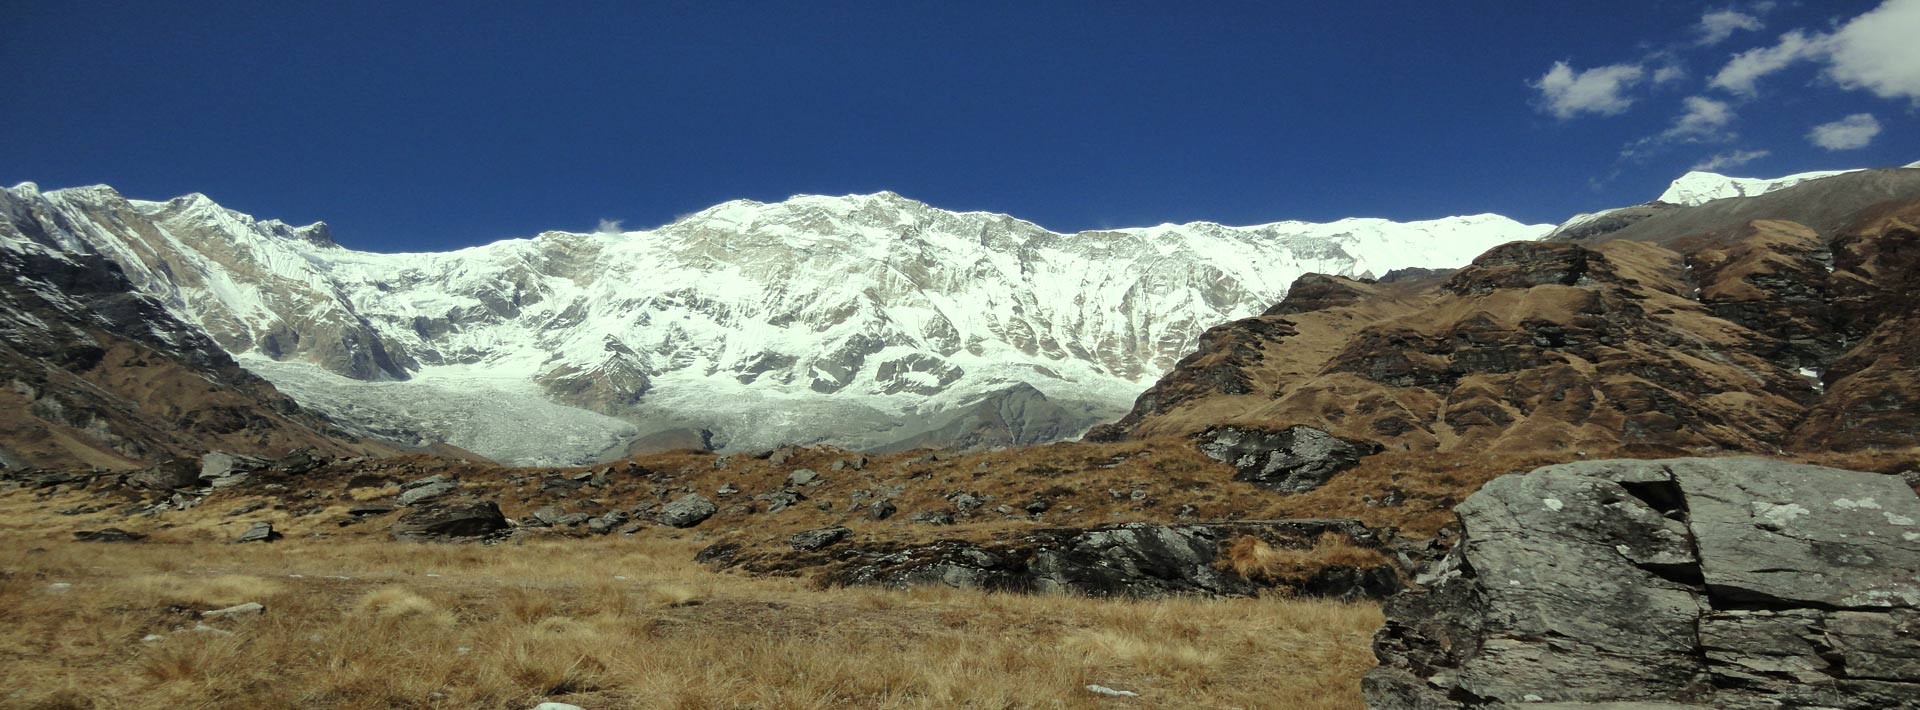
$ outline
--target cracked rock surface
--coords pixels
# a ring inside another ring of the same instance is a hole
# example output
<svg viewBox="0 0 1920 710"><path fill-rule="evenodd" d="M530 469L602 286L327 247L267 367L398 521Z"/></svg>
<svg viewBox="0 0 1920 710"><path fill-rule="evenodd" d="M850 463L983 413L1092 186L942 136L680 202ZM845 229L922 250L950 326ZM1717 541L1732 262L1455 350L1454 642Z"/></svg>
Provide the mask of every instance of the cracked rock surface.
<svg viewBox="0 0 1920 710"><path fill-rule="evenodd" d="M1551 466L1494 480L1456 509L1463 527L1461 542L1419 580L1427 589L1403 593L1387 602L1387 624L1374 641L1380 664L1364 681L1367 703L1375 709L1493 707L1521 703L1639 703L1646 707L1747 707L1920 708L1920 498L1898 477L1752 458L1609 460Z"/></svg>

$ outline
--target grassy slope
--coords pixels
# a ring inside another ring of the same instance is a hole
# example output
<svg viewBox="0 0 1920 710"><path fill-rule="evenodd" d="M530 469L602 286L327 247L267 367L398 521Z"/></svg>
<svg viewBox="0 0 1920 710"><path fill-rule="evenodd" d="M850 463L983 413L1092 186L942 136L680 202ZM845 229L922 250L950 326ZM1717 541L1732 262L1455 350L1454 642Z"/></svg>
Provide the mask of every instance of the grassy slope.
<svg viewBox="0 0 1920 710"><path fill-rule="evenodd" d="M798 579L749 578L712 572L689 562L695 543L661 537L535 542L497 547L291 540L266 546L154 540L138 544L75 544L12 521L0 534L0 676L7 679L5 707L349 707L524 708L551 698L594 708L1059 707L1361 707L1358 679L1373 663L1367 642L1380 620L1376 606L1285 599L1117 601L981 594L952 591L815 590ZM191 632L196 612L249 601L269 607L259 619L208 621L234 635ZM1103 699L1082 689L1091 682L1140 692L1138 699Z"/></svg>

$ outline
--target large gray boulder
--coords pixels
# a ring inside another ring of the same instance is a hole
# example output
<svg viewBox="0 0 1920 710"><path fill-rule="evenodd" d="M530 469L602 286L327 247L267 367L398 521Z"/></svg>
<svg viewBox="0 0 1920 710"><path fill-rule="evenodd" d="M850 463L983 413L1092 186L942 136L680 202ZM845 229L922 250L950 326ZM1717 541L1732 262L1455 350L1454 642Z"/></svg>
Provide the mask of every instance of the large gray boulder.
<svg viewBox="0 0 1920 710"><path fill-rule="evenodd" d="M1198 436L1198 448L1206 456L1233 465L1236 470L1235 479L1250 482L1281 493L1299 493L1318 488L1338 473L1358 464L1362 458L1380 451L1380 446L1373 442L1341 438L1311 427L1295 426L1276 431L1238 426L1224 426L1210 429Z"/></svg>
<svg viewBox="0 0 1920 710"><path fill-rule="evenodd" d="M495 502L468 498L456 498L436 501L413 508L394 524L393 533L396 539L422 541L471 539L490 537L505 532L509 527L508 521Z"/></svg>
<svg viewBox="0 0 1920 710"><path fill-rule="evenodd" d="M1405 592L1388 601L1386 626L1374 641L1380 664L1363 683L1370 708L1482 708L1524 703L1645 703L1651 706L1747 707L1920 708L1920 498L1898 477L1747 458L1600 461L1551 466L1494 480L1456 509L1464 534L1448 556L1419 578L1427 590Z"/></svg>
<svg viewBox="0 0 1920 710"><path fill-rule="evenodd" d="M677 528L685 528L695 526L714 515L718 509L713 502L698 493L686 495L666 505L657 516L657 520L662 524Z"/></svg>
<svg viewBox="0 0 1920 710"><path fill-rule="evenodd" d="M225 488L242 483L253 473L266 467L270 462L261 458L216 451L203 455L198 478L215 488Z"/></svg>

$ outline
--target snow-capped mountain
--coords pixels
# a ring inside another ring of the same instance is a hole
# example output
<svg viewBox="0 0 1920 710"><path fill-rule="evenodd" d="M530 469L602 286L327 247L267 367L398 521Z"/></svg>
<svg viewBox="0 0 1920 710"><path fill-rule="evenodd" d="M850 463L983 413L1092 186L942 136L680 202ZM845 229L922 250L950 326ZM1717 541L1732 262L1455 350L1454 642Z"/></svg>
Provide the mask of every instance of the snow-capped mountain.
<svg viewBox="0 0 1920 710"><path fill-rule="evenodd" d="M1183 356L1207 327L1258 313L1279 300L1293 280L1307 271L1360 277L1406 267L1457 267L1500 242L1538 238L1549 229L1488 214L1404 223L1373 219L1233 227L1203 223L1063 234L1002 214L945 211L892 193L723 203L653 230L594 234L555 232L445 253L387 254L353 251L334 244L324 223L300 228L231 211L198 194L161 202L127 200L106 186L43 191L26 183L6 191L4 200L30 203L59 250L110 258L137 287L297 400L369 435L448 442L499 460L523 463L580 462L642 446L700 439L726 450L820 441L861 448L1028 443L1068 437L1125 411L1134 397Z"/></svg>
<svg viewBox="0 0 1920 710"><path fill-rule="evenodd" d="M1689 172L1672 182L1669 187L1656 201L1673 205L1692 206L1719 199L1756 196L1812 180L1858 171L1852 170L1815 171L1794 174L1776 178L1740 178L1702 171ZM1920 161L1903 166L1907 168L1920 168Z"/></svg>
<svg viewBox="0 0 1920 710"><path fill-rule="evenodd" d="M1862 169L1805 172L1776 178L1751 178L1733 177L1705 171L1691 171L1674 180L1662 194L1651 202L1575 215L1553 229L1545 238L1551 240L1584 238L1617 230L1653 214L1678 207L1691 207L1722 199L1758 196L1809 181L1856 172ZM1920 161L1900 167L1920 169Z"/></svg>

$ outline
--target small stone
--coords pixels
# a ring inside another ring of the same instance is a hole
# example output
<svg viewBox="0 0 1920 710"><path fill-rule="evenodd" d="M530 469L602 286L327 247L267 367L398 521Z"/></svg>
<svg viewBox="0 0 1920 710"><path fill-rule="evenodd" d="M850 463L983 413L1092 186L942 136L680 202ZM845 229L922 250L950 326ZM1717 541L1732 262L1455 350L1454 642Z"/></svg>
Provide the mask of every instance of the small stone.
<svg viewBox="0 0 1920 710"><path fill-rule="evenodd" d="M1138 697L1140 693L1129 691L1116 689L1096 684L1090 684L1085 686L1088 691L1099 695L1114 697Z"/></svg>
<svg viewBox="0 0 1920 710"><path fill-rule="evenodd" d="M236 618L262 615L266 609L263 605L256 602L245 603L221 609L204 612L202 618Z"/></svg>
<svg viewBox="0 0 1920 710"><path fill-rule="evenodd" d="M144 643L151 643L160 641L166 638L163 634L151 633L142 637L141 641Z"/></svg>
<svg viewBox="0 0 1920 710"><path fill-rule="evenodd" d="M74 535L75 541L88 542L135 542L146 538L144 534L131 532L116 528L105 528L94 531L76 531Z"/></svg>
<svg viewBox="0 0 1920 710"><path fill-rule="evenodd" d="M819 473L805 468L792 471L787 478L787 484L790 486L800 486L815 485L818 483Z"/></svg>
<svg viewBox="0 0 1920 710"><path fill-rule="evenodd" d="M789 460L797 453L797 449L788 445L775 450L768 455L768 461L773 465L778 466L784 464Z"/></svg>
<svg viewBox="0 0 1920 710"><path fill-rule="evenodd" d="M1049 501L1037 499L1026 504L1023 508L1027 513L1037 515L1045 512L1049 510L1051 506Z"/></svg>
<svg viewBox="0 0 1920 710"><path fill-rule="evenodd" d="M768 503L767 513L776 513L801 501L806 500L807 496L797 491L787 490L782 490L756 496Z"/></svg>
<svg viewBox="0 0 1920 710"><path fill-rule="evenodd" d="M835 527L812 530L796 534L789 539L790 546L797 550L810 551L819 550L842 540L851 534L851 530L845 527Z"/></svg>
<svg viewBox="0 0 1920 710"><path fill-rule="evenodd" d="M283 538L282 534L274 530L271 522L261 521L253 524L234 541L238 543L261 542L270 542Z"/></svg>
<svg viewBox="0 0 1920 710"><path fill-rule="evenodd" d="M47 590L51 592L62 593L71 590L73 586L71 583L57 582L48 585Z"/></svg>
<svg viewBox="0 0 1920 710"><path fill-rule="evenodd" d="M964 513L973 511L981 506L983 502L978 496L965 492L957 492L948 495L947 500L959 511Z"/></svg>
<svg viewBox="0 0 1920 710"><path fill-rule="evenodd" d="M553 702L544 702L535 706L530 710L586 710L579 706L565 703Z"/></svg>
<svg viewBox="0 0 1920 710"><path fill-rule="evenodd" d="M235 636L233 632L224 630L203 624L197 624L189 630L198 633L204 633L219 636Z"/></svg>
<svg viewBox="0 0 1920 710"><path fill-rule="evenodd" d="M925 512L917 513L913 516L913 520L917 522L934 525L950 525L954 524L954 518L952 514L945 511L927 511Z"/></svg>
<svg viewBox="0 0 1920 710"><path fill-rule="evenodd" d="M452 479L447 474L436 474L427 477L404 483L401 486L403 490L410 490L418 488L450 482Z"/></svg>
<svg viewBox="0 0 1920 710"><path fill-rule="evenodd" d="M411 488L405 491L398 497L397 502L402 506L413 506L451 493L458 489L458 483L450 480L443 480Z"/></svg>
<svg viewBox="0 0 1920 710"><path fill-rule="evenodd" d="M884 499L875 502L869 507L868 516L874 520L884 520L892 516L897 510L896 506L889 500Z"/></svg>

